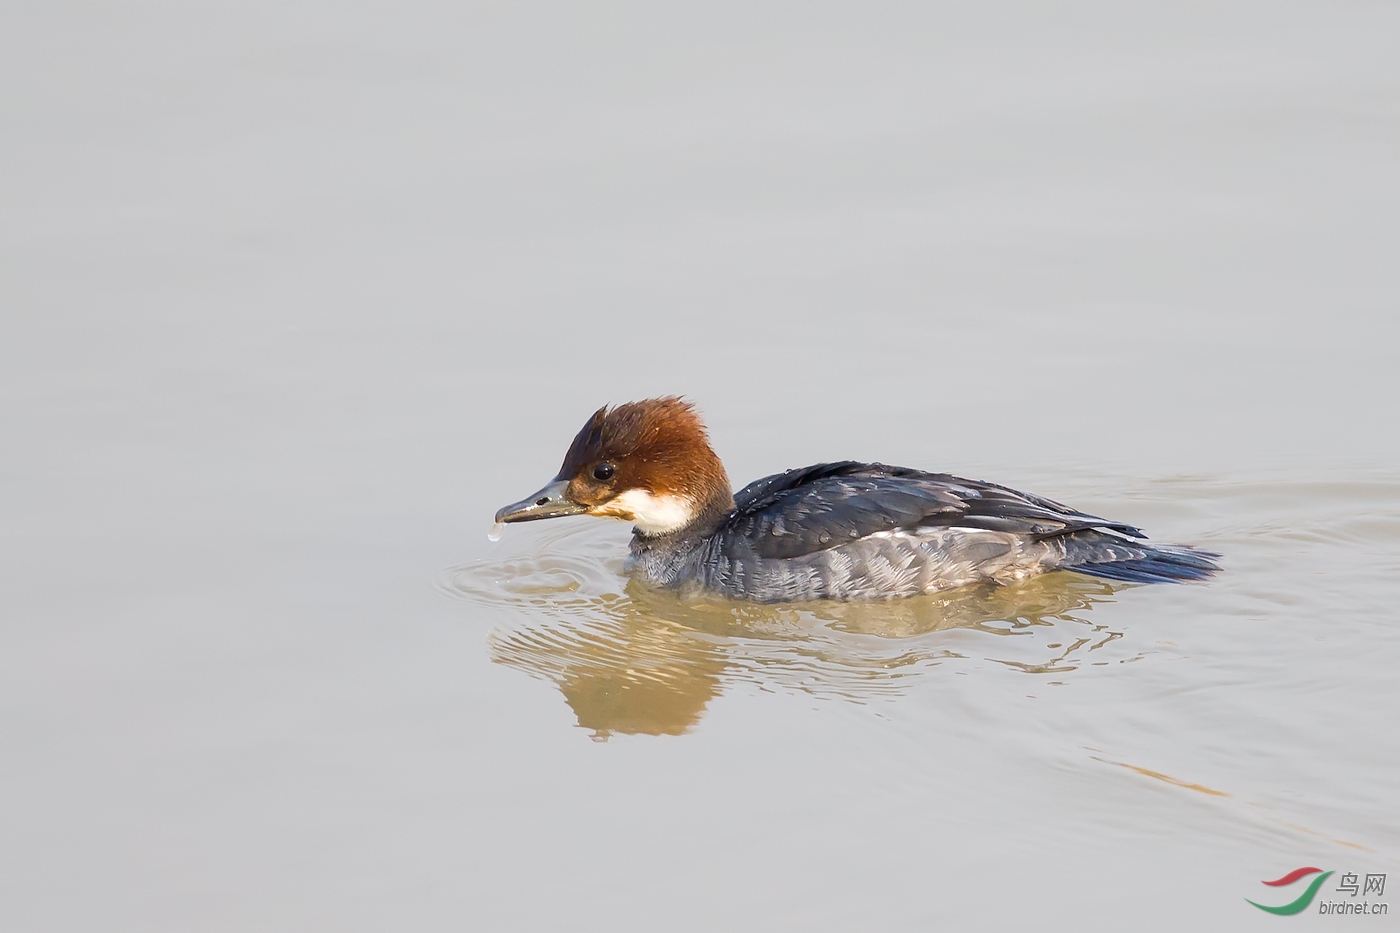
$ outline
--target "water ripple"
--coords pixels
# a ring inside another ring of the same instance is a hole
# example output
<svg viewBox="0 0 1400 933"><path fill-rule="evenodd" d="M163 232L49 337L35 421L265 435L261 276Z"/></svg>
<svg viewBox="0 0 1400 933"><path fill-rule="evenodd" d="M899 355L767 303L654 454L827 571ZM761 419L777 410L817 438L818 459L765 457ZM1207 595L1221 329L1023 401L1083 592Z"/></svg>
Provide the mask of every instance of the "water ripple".
<svg viewBox="0 0 1400 933"><path fill-rule="evenodd" d="M1062 674L1076 670L1098 649L1119 637L1085 618L1093 605L1113 598L1111 585L1065 573L1039 577L1013 587L969 588L933 596L887 602L819 602L774 606L715 599L686 599L639 584L624 573L624 546L613 528L579 525L518 536L495 547L501 555L444 570L437 582L443 594L473 602L496 623L488 638L494 661L556 683L583 726L602 739L613 733L682 734L697 724L709 702L733 683L860 703L902 695L914 681L950 661L966 658L996 662L1004 668L1035 675Z"/></svg>

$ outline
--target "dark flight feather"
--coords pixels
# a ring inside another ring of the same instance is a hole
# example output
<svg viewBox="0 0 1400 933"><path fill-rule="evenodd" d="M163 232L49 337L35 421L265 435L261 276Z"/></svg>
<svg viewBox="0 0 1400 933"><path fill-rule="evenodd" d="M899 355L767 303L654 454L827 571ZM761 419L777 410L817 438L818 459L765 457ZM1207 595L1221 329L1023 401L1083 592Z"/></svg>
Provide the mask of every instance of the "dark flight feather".
<svg viewBox="0 0 1400 933"><path fill-rule="evenodd" d="M1107 530L1133 539L1146 537L1139 529L1076 511L1054 501L989 483L875 463L843 462L816 465L763 478L742 489L735 497L737 509L725 524L726 535L749 542L759 557L792 558L835 547L883 531L947 528L952 527L1008 532L1043 540L1093 529Z"/></svg>

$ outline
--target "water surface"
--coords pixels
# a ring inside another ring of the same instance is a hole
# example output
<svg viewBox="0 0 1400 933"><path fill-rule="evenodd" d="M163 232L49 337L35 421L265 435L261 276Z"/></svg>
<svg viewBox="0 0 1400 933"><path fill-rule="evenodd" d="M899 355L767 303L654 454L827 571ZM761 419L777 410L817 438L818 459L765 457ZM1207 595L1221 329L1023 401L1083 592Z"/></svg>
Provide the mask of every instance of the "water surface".
<svg viewBox="0 0 1400 933"><path fill-rule="evenodd" d="M9 931L433 930L1268 929L1287 922L1246 904L1278 892L1259 884L1303 865L1400 878L1399 743L1394 731L1400 607L1400 314L1400 86L1395 5L1297 2L1144 8L1093 4L657 5L221 4L8 5L0 32L0 926ZM1068 575L895 603L766 607L668 598L625 579L626 527L571 518L485 537L494 510L540 486L597 405L674 392L698 402L734 483L824 459L875 459L998 481L1224 554L1220 578L1201 586L1117 587Z"/></svg>

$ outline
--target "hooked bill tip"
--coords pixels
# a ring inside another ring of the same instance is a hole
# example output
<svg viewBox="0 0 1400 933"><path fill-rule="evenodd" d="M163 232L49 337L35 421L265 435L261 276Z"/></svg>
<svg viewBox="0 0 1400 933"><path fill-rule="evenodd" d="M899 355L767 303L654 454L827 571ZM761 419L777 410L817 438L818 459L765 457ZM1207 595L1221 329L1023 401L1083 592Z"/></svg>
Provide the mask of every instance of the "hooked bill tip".
<svg viewBox="0 0 1400 933"><path fill-rule="evenodd" d="M581 514L587 511L586 507L574 502L567 497L568 490L567 481L556 479L529 497L501 508L495 515L495 522L500 523L509 523L530 521L572 515Z"/></svg>

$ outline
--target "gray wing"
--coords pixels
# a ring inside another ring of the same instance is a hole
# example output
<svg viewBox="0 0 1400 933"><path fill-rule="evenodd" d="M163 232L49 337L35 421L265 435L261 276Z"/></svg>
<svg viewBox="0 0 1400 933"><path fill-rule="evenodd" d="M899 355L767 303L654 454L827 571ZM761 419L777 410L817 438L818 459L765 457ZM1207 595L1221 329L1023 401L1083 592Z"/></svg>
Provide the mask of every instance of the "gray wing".
<svg viewBox="0 0 1400 933"><path fill-rule="evenodd" d="M838 547L880 532L902 529L927 533L946 528L1000 531L1038 541L1089 529L1103 529L1134 538L1146 537L1138 528L1078 512L1054 501L994 484L880 464L848 461L810 466L757 480L735 496L737 509L724 526L725 551L744 552L762 558L794 558Z"/></svg>

